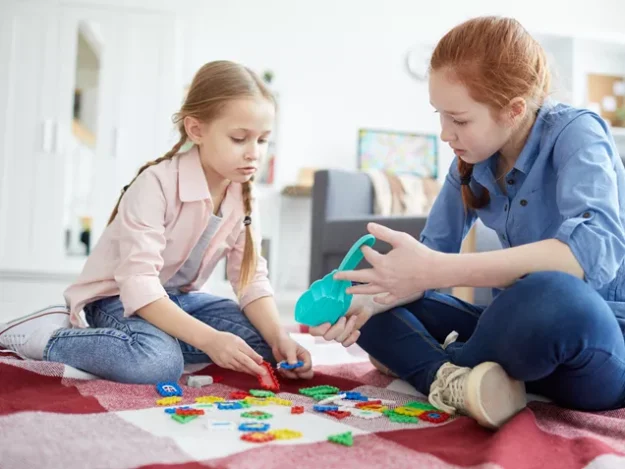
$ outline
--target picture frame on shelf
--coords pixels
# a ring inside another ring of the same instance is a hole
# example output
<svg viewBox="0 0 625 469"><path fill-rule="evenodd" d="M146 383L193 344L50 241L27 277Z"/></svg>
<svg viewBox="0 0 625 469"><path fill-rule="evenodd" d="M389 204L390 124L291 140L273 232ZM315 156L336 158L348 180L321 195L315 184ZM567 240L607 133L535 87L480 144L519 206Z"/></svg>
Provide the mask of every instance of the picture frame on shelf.
<svg viewBox="0 0 625 469"><path fill-rule="evenodd" d="M357 161L358 167L361 171L376 170L390 171L396 174L412 174L424 177L436 179L438 172L438 140L435 134L405 132L392 130L384 130L363 128L358 131L358 146Z"/></svg>

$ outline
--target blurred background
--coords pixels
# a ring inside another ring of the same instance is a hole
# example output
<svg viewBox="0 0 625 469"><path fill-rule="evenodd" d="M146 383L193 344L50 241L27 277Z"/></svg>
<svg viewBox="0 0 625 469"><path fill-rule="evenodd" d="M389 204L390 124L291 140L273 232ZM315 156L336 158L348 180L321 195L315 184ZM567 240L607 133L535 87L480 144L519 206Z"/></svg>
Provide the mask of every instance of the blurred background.
<svg viewBox="0 0 625 469"><path fill-rule="evenodd" d="M426 70L429 54L439 38L454 25L473 16L492 14L516 17L546 48L555 76L553 95L559 100L598 111L610 124L621 154L625 154L625 4L622 0L505 2L500 0L421 2L410 0L231 0L227 1L201 0L0 0L0 322L63 301L62 290L77 277L89 252L98 239L118 195L142 164L167 152L177 139L171 121L197 68L208 61L223 59L238 61L257 71L276 94L279 106L275 131L256 189L262 208L263 247L282 314L289 318L295 301L309 283L334 266L367 220L383 217L414 219L415 236L437 191L429 182L442 182L452 159L451 151L438 139L439 124L428 99ZM391 174L402 176L403 194L424 195L418 207L383 206L392 192ZM232 294L221 270L204 288L225 296ZM357 218L346 236L340 223ZM343 192L336 192L331 182L341 180ZM479 249L481 241L475 241L466 249Z"/></svg>

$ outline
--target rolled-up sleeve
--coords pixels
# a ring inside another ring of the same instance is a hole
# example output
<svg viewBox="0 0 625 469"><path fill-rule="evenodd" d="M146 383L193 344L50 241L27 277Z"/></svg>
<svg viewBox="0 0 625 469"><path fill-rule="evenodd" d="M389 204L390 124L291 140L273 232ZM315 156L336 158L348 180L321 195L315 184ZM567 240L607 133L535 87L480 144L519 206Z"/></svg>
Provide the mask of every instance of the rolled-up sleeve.
<svg viewBox="0 0 625 469"><path fill-rule="evenodd" d="M130 186L122 198L116 220L120 262L113 274L120 291L120 298L127 316L134 314L137 310L167 295L159 279L159 274L164 262L162 255L166 245L164 222L166 206L166 201L160 182L153 173L146 171Z"/></svg>
<svg viewBox="0 0 625 469"><path fill-rule="evenodd" d="M239 305L241 309L245 308L250 303L260 298L274 295L274 291L268 278L267 260L261 255L261 243L262 237L261 232L258 205L254 198L252 205L252 225L253 236L257 254L256 261L256 270L249 283L242 291L239 291L239 286L244 252L246 240L246 230L242 228L238 237L232 250L228 253L227 260L227 273L228 279L235 293L239 299Z"/></svg>
<svg viewBox="0 0 625 469"><path fill-rule="evenodd" d="M450 253L458 253L461 248L462 241L475 221L476 215L474 211L469 209L465 210L462 199L460 180L457 165L457 159L454 158L440 192L435 201L427 218L426 224L420 236L420 241L428 247L439 252Z"/></svg>
<svg viewBox="0 0 625 469"><path fill-rule="evenodd" d="M555 236L559 240L568 245L584 271L585 279L593 288L598 289L604 286L614 279L625 256L625 234L620 217L620 207L616 172L614 168L617 155L602 124L591 114L585 114L575 120L562 131L554 148L554 163L557 174L557 203L559 211L564 219Z"/></svg>

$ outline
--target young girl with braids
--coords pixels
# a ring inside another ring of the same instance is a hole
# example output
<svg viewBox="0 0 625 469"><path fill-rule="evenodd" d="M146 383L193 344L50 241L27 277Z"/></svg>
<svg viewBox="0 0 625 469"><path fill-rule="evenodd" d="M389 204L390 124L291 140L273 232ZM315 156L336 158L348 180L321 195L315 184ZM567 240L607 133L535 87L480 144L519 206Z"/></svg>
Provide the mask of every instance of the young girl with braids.
<svg viewBox="0 0 625 469"><path fill-rule="evenodd" d="M142 167L131 183L124 188L107 226L78 279L65 293L67 308L47 309L0 327L0 344L28 358L61 362L104 378L124 383L150 383L179 380L185 364L212 362L222 367L257 375L267 374L261 361L304 361L303 367L281 373L290 378L312 378L310 354L282 329L267 274L267 265L259 250L259 222L252 189L252 178L265 151L274 120L275 102L270 92L252 71L235 63L219 61L206 64L195 75L182 108L175 117L181 138L168 153ZM238 299L237 303L199 291L224 255L227 260L227 274ZM80 311L85 315L89 327L81 327Z"/></svg>
<svg viewBox="0 0 625 469"><path fill-rule="evenodd" d="M446 33L433 51L429 81L430 101L441 117L441 139L452 147L456 156L419 239L372 223L370 232L393 247L387 255L363 247L371 268L340 274L336 277L362 283L347 290L359 295L345 320L313 328L312 333L348 345L357 340L381 370L391 372L410 383L442 411L464 413L486 427L498 428L526 406L526 389L549 398L558 405L581 410L606 410L625 406L625 171L606 123L595 113L549 100L549 71L542 48L514 19L487 17L470 20ZM477 218L496 232L504 249L480 253L459 253L462 240ZM456 286L500 288L490 306L474 305L434 290Z"/></svg>

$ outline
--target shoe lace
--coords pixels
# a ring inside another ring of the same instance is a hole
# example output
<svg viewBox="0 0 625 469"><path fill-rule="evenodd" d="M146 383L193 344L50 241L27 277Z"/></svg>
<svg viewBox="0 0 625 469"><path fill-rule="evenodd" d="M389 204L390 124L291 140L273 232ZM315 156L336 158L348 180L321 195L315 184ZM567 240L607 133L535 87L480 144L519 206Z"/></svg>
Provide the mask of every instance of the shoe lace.
<svg viewBox="0 0 625 469"><path fill-rule="evenodd" d="M453 343L457 340L459 336L458 332L454 331L452 331L452 332L448 334L442 346L443 349L446 349L449 345Z"/></svg>
<svg viewBox="0 0 625 469"><path fill-rule="evenodd" d="M431 387L429 397L429 402L440 410L452 414L461 411L465 408L465 389L466 377L470 371L470 368L459 367L450 363L444 363L437 373L437 377Z"/></svg>
<svg viewBox="0 0 625 469"><path fill-rule="evenodd" d="M27 337L25 334L5 334L2 338L2 343L5 347L13 349L14 347L18 347L24 345L26 341Z"/></svg>

